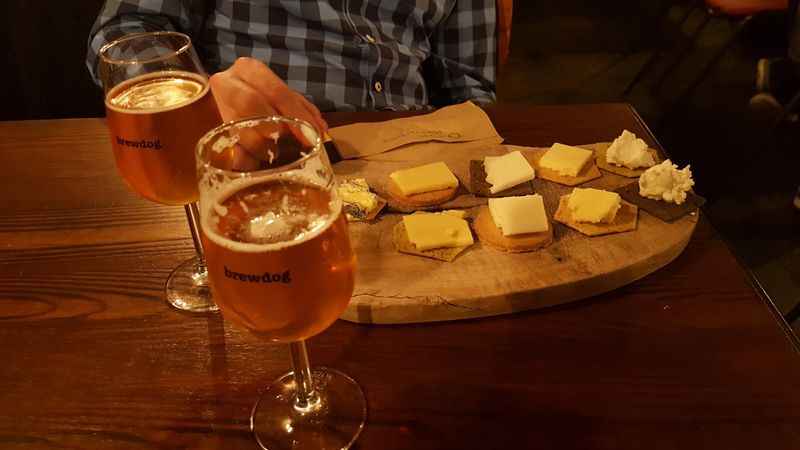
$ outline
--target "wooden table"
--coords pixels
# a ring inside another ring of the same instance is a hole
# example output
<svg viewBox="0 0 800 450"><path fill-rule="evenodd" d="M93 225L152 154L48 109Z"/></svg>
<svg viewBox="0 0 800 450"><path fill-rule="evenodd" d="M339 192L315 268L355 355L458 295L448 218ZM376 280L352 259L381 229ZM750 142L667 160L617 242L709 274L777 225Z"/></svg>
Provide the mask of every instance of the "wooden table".
<svg viewBox="0 0 800 450"><path fill-rule="evenodd" d="M704 219L685 252L667 267L631 285L602 296L556 308L472 321L400 326L369 326L340 322L310 341L312 363L339 368L356 378L365 390L369 406L369 422L357 445L363 449L428 448L689 449L800 449L800 361L797 342L771 304L752 289L746 273ZM169 308L162 299L162 285L170 270L193 252L182 208L158 206L132 195L117 176L102 119L0 123L0 361L0 448L150 449L154 448L255 449L248 427L248 414L260 388L289 368L287 348L265 344L226 323L217 315L189 315ZM639 117L626 104L546 107L495 107L489 112L501 134L512 144L548 145L556 139L575 144L611 139L624 127L639 134L647 133ZM389 118L384 114L331 114L331 124Z"/></svg>

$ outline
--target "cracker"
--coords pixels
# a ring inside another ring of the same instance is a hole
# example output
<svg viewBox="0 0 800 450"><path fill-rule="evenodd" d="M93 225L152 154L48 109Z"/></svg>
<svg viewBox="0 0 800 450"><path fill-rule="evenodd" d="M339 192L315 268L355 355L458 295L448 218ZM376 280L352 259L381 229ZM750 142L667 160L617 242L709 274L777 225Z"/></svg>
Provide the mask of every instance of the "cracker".
<svg viewBox="0 0 800 450"><path fill-rule="evenodd" d="M643 210L666 222L672 222L696 210L705 203L705 199L691 191L688 192L686 201L679 205L659 200L656 200L644 197L639 194L639 186L638 182L632 182L615 190L625 200L636 205Z"/></svg>
<svg viewBox="0 0 800 450"><path fill-rule="evenodd" d="M412 211L417 208L433 206L439 205L453 198L458 191L458 187L451 188L409 195L403 195L399 188L390 178L387 184L388 204L393 208L402 211Z"/></svg>
<svg viewBox="0 0 800 450"><path fill-rule="evenodd" d="M531 233L509 236L504 236L501 231L496 225L487 206L482 206L479 210L473 225L476 233L481 243L498 250L512 253L531 252L545 247L553 242L553 228L548 222L548 230L543 232Z"/></svg>
<svg viewBox="0 0 800 450"><path fill-rule="evenodd" d="M611 144L609 143L599 143L595 145L595 153L597 166L605 171L630 178L637 178L649 168L631 169L623 166L619 166L609 163L606 158L607 151ZM657 150L648 147L647 152L651 154L656 164L658 164L662 161Z"/></svg>
<svg viewBox="0 0 800 450"><path fill-rule="evenodd" d="M372 210L369 213L366 217L362 218L353 218L352 220L348 218L348 221L353 222L366 222L373 221L380 213L387 204L386 200L376 195L376 199L377 203L376 207ZM347 207L345 202L344 208Z"/></svg>
<svg viewBox="0 0 800 450"><path fill-rule="evenodd" d="M395 247L399 252L448 262L452 262L457 256L470 246L434 249L422 251L417 249L413 243L409 241L403 221L402 220L393 227L392 236Z"/></svg>
<svg viewBox="0 0 800 450"><path fill-rule="evenodd" d="M480 160L470 160L470 192L475 195L485 197L494 197L517 196L533 194L534 191L530 181L525 182L507 189L493 194L490 192L491 184L486 181L486 175L484 161Z"/></svg>
<svg viewBox="0 0 800 450"><path fill-rule="evenodd" d="M348 218L348 221L353 222L360 222L371 221L375 219L380 213L387 204L387 201L380 196L375 193L370 186L368 191L375 196L377 203L376 207L365 217L361 218L353 218L352 220ZM362 178L360 177L354 177L342 176L338 178L340 183L346 182L354 178ZM348 207L346 202L343 202L343 210L346 210Z"/></svg>
<svg viewBox="0 0 800 450"><path fill-rule="evenodd" d="M576 186L594 179L600 178L602 176L593 158L586 164L577 177L565 176L551 169L541 167L539 162L542 157L549 149L528 148L522 153L535 169L536 177L564 185L569 186Z"/></svg>
<svg viewBox="0 0 800 450"><path fill-rule="evenodd" d="M554 216L555 220L588 236L597 236L628 231L632 231L637 228L638 210L637 206L623 200L620 208L613 222L607 224L603 223L596 224L592 223L576 222L572 219L571 212L567 206L569 194L560 197L558 208Z"/></svg>

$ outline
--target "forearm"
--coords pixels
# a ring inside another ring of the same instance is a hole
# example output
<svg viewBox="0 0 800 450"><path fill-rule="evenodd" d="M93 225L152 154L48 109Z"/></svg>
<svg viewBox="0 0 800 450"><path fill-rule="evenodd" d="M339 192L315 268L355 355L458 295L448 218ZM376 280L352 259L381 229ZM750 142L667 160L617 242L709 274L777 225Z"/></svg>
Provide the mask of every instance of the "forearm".
<svg viewBox="0 0 800 450"><path fill-rule="evenodd" d="M206 2L199 0L107 0L97 18L90 32L88 40L86 62L87 67L96 84L100 84L97 71L98 56L100 48L104 45L126 34L155 31L180 31L191 35L197 32L203 22Z"/></svg>
<svg viewBox="0 0 800 450"><path fill-rule="evenodd" d="M496 79L497 28L495 0L465 2L456 0L453 10L440 26L434 38L432 61L436 75L435 85L431 90L435 92L435 96L452 103L470 100L480 103L490 103L495 101Z"/></svg>

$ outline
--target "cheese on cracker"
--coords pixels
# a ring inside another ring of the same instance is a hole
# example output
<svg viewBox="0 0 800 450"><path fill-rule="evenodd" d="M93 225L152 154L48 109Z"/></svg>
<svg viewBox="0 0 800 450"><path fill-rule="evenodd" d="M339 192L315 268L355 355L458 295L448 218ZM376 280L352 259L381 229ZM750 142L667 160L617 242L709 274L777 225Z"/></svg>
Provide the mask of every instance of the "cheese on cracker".
<svg viewBox="0 0 800 450"><path fill-rule="evenodd" d="M650 167L655 164L655 160L648 150L647 144L641 139L636 137L636 135L626 130L624 130L620 136L613 141L606 153L606 160L608 163L633 169Z"/></svg>
<svg viewBox="0 0 800 450"><path fill-rule="evenodd" d="M684 169L678 170L678 166L674 164L669 160L665 160L663 163L653 166L641 175L639 181L639 192L641 196L656 200L662 200L669 203L681 204L687 199L687 193L695 183L692 178L692 174L689 164Z"/></svg>
<svg viewBox="0 0 800 450"><path fill-rule="evenodd" d="M426 165L397 171L390 174L390 177L394 182L402 194L406 196L451 188L456 188L459 184L458 180L444 162L437 162Z"/></svg>
<svg viewBox="0 0 800 450"><path fill-rule="evenodd" d="M573 220L577 222L600 223L612 223L621 205L621 198L618 193L590 188L575 188L570 195L567 204Z"/></svg>
<svg viewBox="0 0 800 450"><path fill-rule="evenodd" d="M577 177L590 160L595 156L592 151L559 143L555 143L541 158L539 162L540 166L557 172L561 175L566 176Z"/></svg>
<svg viewBox="0 0 800 450"><path fill-rule="evenodd" d="M370 191L369 186L364 178L355 178L341 181L337 187L337 191L345 206L345 210L348 220L362 219L368 216L371 211L378 207L378 203L377 196Z"/></svg>
<svg viewBox="0 0 800 450"><path fill-rule="evenodd" d="M503 191L527 181L533 180L535 175L534 170L520 151L515 151L498 157L488 156L484 158L484 166L486 174L486 182L491 184L490 193L493 194Z"/></svg>
<svg viewBox="0 0 800 450"><path fill-rule="evenodd" d="M542 196L538 194L530 195L488 199L488 206L491 216L495 224L501 231L504 236L541 232L548 230L548 220L546 215Z"/></svg>
<svg viewBox="0 0 800 450"><path fill-rule="evenodd" d="M439 248L462 247L472 245L474 241L468 223L463 219L451 214L437 213L420 213L403 216L402 218L409 241L414 244L417 249L422 251Z"/></svg>

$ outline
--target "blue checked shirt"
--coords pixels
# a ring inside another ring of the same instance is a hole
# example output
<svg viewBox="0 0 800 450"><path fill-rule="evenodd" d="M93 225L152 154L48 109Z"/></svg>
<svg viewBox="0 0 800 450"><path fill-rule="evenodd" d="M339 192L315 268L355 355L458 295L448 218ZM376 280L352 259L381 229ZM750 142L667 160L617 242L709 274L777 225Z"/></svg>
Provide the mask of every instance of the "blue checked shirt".
<svg viewBox="0 0 800 450"><path fill-rule="evenodd" d="M216 0L107 0L90 32L87 66L97 81L97 53L103 44L128 33L162 30L179 31L190 34L209 74L229 68L239 56L249 56L263 61L293 89L305 95L322 110L396 110L419 109L471 100L481 104L495 101L496 29L495 0Z"/></svg>

